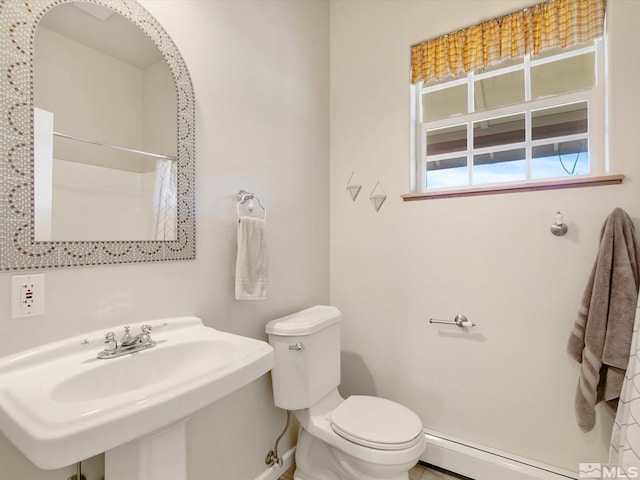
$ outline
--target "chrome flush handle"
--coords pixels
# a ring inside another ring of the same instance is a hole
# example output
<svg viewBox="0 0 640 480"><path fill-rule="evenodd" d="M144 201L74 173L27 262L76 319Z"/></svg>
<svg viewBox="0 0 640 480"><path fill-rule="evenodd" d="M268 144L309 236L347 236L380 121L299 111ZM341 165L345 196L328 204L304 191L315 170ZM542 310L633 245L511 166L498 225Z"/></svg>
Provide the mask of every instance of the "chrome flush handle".
<svg viewBox="0 0 640 480"><path fill-rule="evenodd" d="M289 345L289 350L298 350L296 351L304 350L305 348L304 344L301 342L297 342L297 343L293 345Z"/></svg>

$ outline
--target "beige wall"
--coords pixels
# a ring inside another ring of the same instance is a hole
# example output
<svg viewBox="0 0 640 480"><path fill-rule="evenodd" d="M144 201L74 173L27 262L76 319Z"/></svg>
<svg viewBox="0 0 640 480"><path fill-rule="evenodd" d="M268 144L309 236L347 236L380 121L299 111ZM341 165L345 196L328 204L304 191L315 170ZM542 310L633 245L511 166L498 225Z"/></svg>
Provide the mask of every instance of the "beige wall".
<svg viewBox="0 0 640 480"><path fill-rule="evenodd" d="M46 271L46 315L27 319L10 319L10 273L0 273L0 356L45 342L133 321L185 314L199 315L208 326L265 340L264 327L269 319L318 303L328 302L328 194L328 35L329 5L322 1L223 1L143 0L143 4L166 29L182 53L193 80L196 102L197 259L193 261L137 265L72 268ZM266 467L263 460L285 423L285 414L273 406L269 377L264 377L194 416L188 428L189 480L219 479L233 480L255 479ZM269 210L268 229L270 264L269 298L265 301L239 302L233 298L233 282L236 248L235 196L241 188L256 192ZM36 469L0 434L0 479L58 480L70 476L73 469L47 472ZM290 446L290 439L281 443L282 452ZM98 480L93 466L88 480Z"/></svg>
<svg viewBox="0 0 640 480"><path fill-rule="evenodd" d="M640 30L632 23L640 14L640 2L617 0L609 1L611 114L610 119L611 171L627 175L623 185L404 203L399 196L409 189L409 45L530 5L532 1L402 1L343 1L331 2L331 302L344 312L343 337L344 360L343 393L372 392L405 403L419 414L427 428L577 472L578 462L606 461L612 416L600 407L595 430L585 435L576 426L572 404L579 371L564 350L596 252L601 224L614 207L621 206L638 222L640 215L636 129L638 63L625 61L640 42ZM451 319L461 312L479 325L467 334L455 328L429 326L429 317ZM377 214L367 196L379 180L389 197ZM559 239L548 230L558 209L563 212L570 232ZM353 203L345 187L353 170L365 185L357 201Z"/></svg>

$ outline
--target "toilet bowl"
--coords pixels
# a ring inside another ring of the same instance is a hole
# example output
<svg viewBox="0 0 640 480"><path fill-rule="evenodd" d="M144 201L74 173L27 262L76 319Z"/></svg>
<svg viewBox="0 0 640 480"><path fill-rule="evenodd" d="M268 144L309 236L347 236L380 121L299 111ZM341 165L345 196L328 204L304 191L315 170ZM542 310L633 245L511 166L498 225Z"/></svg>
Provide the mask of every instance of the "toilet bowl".
<svg viewBox="0 0 640 480"><path fill-rule="evenodd" d="M318 306L269 322L266 329L270 343L274 348L275 359L272 374L275 405L292 411L301 425L296 452L296 466L295 480L408 480L408 471L415 465L425 449L425 440L420 419L414 412L396 402L378 397L354 395L344 400L336 390L340 380L340 313L335 307Z"/></svg>

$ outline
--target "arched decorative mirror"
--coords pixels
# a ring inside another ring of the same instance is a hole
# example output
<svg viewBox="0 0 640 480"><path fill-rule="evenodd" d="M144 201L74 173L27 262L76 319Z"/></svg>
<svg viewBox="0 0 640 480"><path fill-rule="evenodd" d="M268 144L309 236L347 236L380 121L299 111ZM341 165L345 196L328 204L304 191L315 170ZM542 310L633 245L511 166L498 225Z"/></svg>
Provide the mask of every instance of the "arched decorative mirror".
<svg viewBox="0 0 640 480"><path fill-rule="evenodd" d="M194 90L183 59L169 36L148 12L133 0L104 1L33 0L0 3L1 93L0 121L2 126L0 205L4 227L0 233L0 267L5 270L191 259L195 258Z"/></svg>

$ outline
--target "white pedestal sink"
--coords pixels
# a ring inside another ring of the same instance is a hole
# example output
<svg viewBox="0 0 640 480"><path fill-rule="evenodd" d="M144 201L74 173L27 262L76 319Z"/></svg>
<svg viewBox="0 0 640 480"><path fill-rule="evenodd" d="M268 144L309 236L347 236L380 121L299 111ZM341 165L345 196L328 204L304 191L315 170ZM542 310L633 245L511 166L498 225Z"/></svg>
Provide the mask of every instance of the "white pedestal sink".
<svg viewBox="0 0 640 480"><path fill-rule="evenodd" d="M54 470L106 451L105 480L186 480L185 423L191 414L251 382L268 371L273 365L272 347L265 342L207 328L197 317L179 317L131 324L132 333L139 331L142 323L153 325L152 337L158 344L153 348L111 359L96 359L97 353L103 349L104 332L95 332L42 346L0 359L0 429L28 459L41 468Z"/></svg>
<svg viewBox="0 0 640 480"><path fill-rule="evenodd" d="M186 420L154 435L122 445L105 453L105 479L130 480L185 480L187 476L186 453Z"/></svg>

